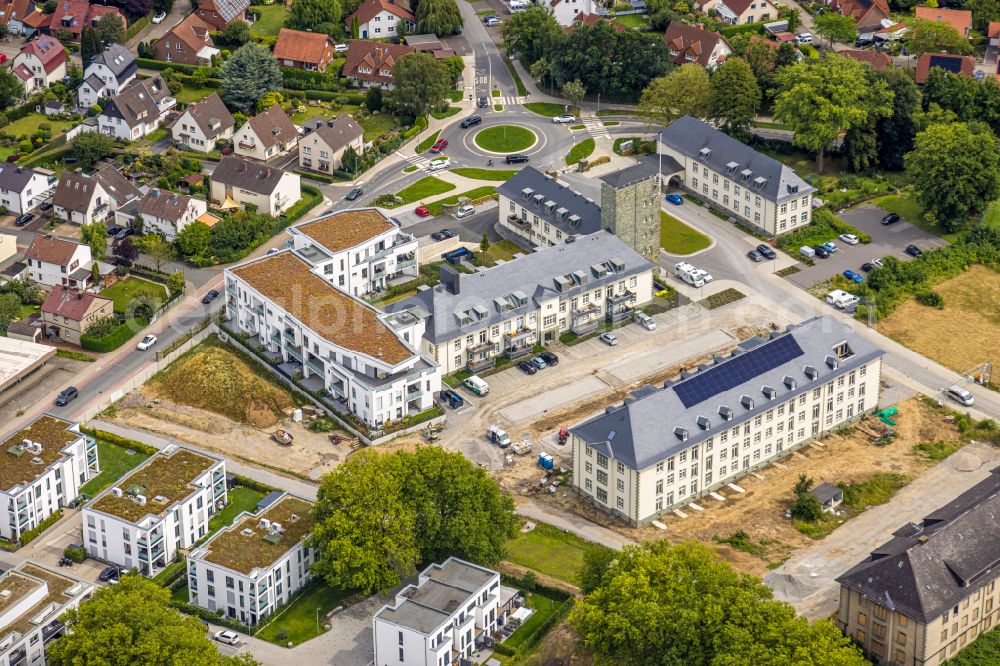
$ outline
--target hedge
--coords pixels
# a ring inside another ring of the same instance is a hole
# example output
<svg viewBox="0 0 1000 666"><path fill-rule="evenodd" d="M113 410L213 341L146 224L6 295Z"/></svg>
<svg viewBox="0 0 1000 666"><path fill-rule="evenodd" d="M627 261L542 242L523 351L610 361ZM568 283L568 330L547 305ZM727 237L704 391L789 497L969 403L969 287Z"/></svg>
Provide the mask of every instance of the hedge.
<svg viewBox="0 0 1000 666"><path fill-rule="evenodd" d="M347 103L358 105L364 103L365 95L357 93L334 92L319 90L305 90L305 97L308 99L327 101L336 101L341 98L346 98ZM287 96L293 96L298 97L293 93L301 91L292 91L286 90L282 92Z"/></svg>
<svg viewBox="0 0 1000 666"><path fill-rule="evenodd" d="M519 659L529 652L533 647L539 643L552 628L566 617L575 604L575 598L564 590L537 584L532 585L529 590L520 579L514 578L515 583L521 585L527 590L541 594L562 603L546 621L538 625L523 641L519 647L512 648L502 643L497 643L494 647L494 651L502 655Z"/></svg>
<svg viewBox="0 0 1000 666"><path fill-rule="evenodd" d="M248 634L252 633L249 627L235 620L224 617L221 612L215 613L188 603L176 600L171 600L171 606L183 613L199 617L205 621L243 633Z"/></svg>
<svg viewBox="0 0 1000 666"><path fill-rule="evenodd" d="M403 132L402 137L404 141L412 138L424 130L428 128L428 122L426 116L422 116L417 118L413 126L409 129Z"/></svg>
<svg viewBox="0 0 1000 666"><path fill-rule="evenodd" d="M80 425L80 431L95 438L116 446L137 451L146 455L153 455L157 453L158 449L150 445L134 440L123 437L107 431L97 429L84 425Z"/></svg>
<svg viewBox="0 0 1000 666"><path fill-rule="evenodd" d="M86 333L82 334L80 338L81 347L90 351L101 352L113 351L127 342L139 331L147 326L149 322L141 318L133 318L123 322L104 337L96 337Z"/></svg>
<svg viewBox="0 0 1000 666"><path fill-rule="evenodd" d="M59 509L45 519L34 528L22 533L20 539L20 546L22 547L28 544L36 538L47 529L59 520L62 516L62 509Z"/></svg>
<svg viewBox="0 0 1000 666"><path fill-rule="evenodd" d="M153 14L151 11L144 16L135 21L126 31L125 41L127 41L133 38L150 24Z"/></svg>
<svg viewBox="0 0 1000 666"><path fill-rule="evenodd" d="M269 493L280 489L268 485L254 479L233 473L234 480L241 486L264 493Z"/></svg>
<svg viewBox="0 0 1000 666"><path fill-rule="evenodd" d="M325 183L331 184L339 181L331 177L324 174L317 173L300 169L294 169L293 172L303 177Z"/></svg>
<svg viewBox="0 0 1000 666"><path fill-rule="evenodd" d="M200 68L197 66L171 62L161 61L153 59L141 58L136 58L135 61L140 68L159 70L171 69L176 72L191 75ZM214 75L218 78L219 72L212 67L209 71L210 77Z"/></svg>
<svg viewBox="0 0 1000 666"><path fill-rule="evenodd" d="M76 548L69 546L64 549L63 555L76 563L81 563L86 560L88 556L87 551L81 548Z"/></svg>
<svg viewBox="0 0 1000 666"><path fill-rule="evenodd" d="M721 27L719 31L724 37L730 38L742 33L764 34L765 32L764 23L749 23L751 24L729 25Z"/></svg>

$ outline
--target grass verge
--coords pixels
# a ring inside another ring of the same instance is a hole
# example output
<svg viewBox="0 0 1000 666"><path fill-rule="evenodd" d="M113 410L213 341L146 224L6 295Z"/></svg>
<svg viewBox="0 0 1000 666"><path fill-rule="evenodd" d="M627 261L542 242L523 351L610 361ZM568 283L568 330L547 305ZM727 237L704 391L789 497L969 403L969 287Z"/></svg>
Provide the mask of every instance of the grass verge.
<svg viewBox="0 0 1000 666"><path fill-rule="evenodd" d="M709 247L711 240L705 235L676 218L661 210L660 215L660 246L667 252L672 254L683 255L691 254Z"/></svg>
<svg viewBox="0 0 1000 666"><path fill-rule="evenodd" d="M525 605L535 611L503 644L507 647L515 649L519 648L529 637L535 633L535 629L548 621L558 610L562 602L537 592L525 592L523 594L525 601Z"/></svg>
<svg viewBox="0 0 1000 666"><path fill-rule="evenodd" d="M588 138L576 144L565 157L565 161L567 165L573 165L578 163L579 161L588 157L593 153L596 147L594 138Z"/></svg>
<svg viewBox="0 0 1000 666"><path fill-rule="evenodd" d="M508 180L519 172L516 170L497 170L481 168L464 167L450 169L450 172L467 178L481 180L502 182Z"/></svg>
<svg viewBox="0 0 1000 666"><path fill-rule="evenodd" d="M80 352L59 348L56 352L57 357L86 362L93 362L97 360L96 357Z"/></svg>
<svg viewBox="0 0 1000 666"><path fill-rule="evenodd" d="M531 147L537 141L537 137L533 131L523 127L511 125L498 125L479 131L473 139L477 146L487 151L495 153L512 153L524 150Z"/></svg>
<svg viewBox="0 0 1000 666"><path fill-rule="evenodd" d="M421 153L425 152L431 148L437 140L440 133L440 129L432 134L426 139L418 144L415 150L417 153Z"/></svg>
<svg viewBox="0 0 1000 666"><path fill-rule="evenodd" d="M584 554L590 548L602 549L606 546L591 543L572 533L564 531L545 523L537 523L533 529L527 532L519 532L517 536L507 542L507 560L519 565L559 580L573 584L578 584L577 578L583 566Z"/></svg>
<svg viewBox="0 0 1000 666"><path fill-rule="evenodd" d="M444 181L432 176L426 176L396 194L396 196L402 199L401 205L419 201L425 198L445 193L455 189L455 185Z"/></svg>
<svg viewBox="0 0 1000 666"><path fill-rule="evenodd" d="M436 119L445 119L451 117L455 115L461 111L461 107L453 106L449 106L447 110L443 111L439 111L435 110L430 112L431 116Z"/></svg>
<svg viewBox="0 0 1000 666"><path fill-rule="evenodd" d="M483 186L466 192L450 196L430 203L426 205L432 216L440 215L445 205L457 204L461 198L466 198L472 200L491 195L496 193L496 188L489 186Z"/></svg>
<svg viewBox="0 0 1000 666"><path fill-rule="evenodd" d="M404 173L412 173L416 171L417 171L418 167L415 165L406 166L403 170Z"/></svg>
<svg viewBox="0 0 1000 666"><path fill-rule="evenodd" d="M712 310L737 301L745 297L745 294L733 288L729 288L712 295L698 302L702 306L709 310Z"/></svg>
<svg viewBox="0 0 1000 666"><path fill-rule="evenodd" d="M878 473L863 482L842 482L837 485L843 490L844 498L842 506L842 515L823 514L822 518L816 521L792 520L793 525L802 533L814 539L822 538L847 521L873 506L884 504L900 489L906 486L910 480L906 475L894 473Z"/></svg>
<svg viewBox="0 0 1000 666"><path fill-rule="evenodd" d="M351 593L332 588L323 581L318 581L283 608L257 633L254 637L284 646L291 642L295 646L320 634L317 630L317 608L321 618L338 606L348 597Z"/></svg>
<svg viewBox="0 0 1000 666"><path fill-rule="evenodd" d="M953 442L935 441L930 442L922 442L914 445L913 450L914 455L930 461L941 461L948 457L953 453L958 450L959 446Z"/></svg>
<svg viewBox="0 0 1000 666"><path fill-rule="evenodd" d="M579 108L555 103L539 102L531 102L522 105L528 110L536 114L549 118L567 113L572 113L578 116Z"/></svg>

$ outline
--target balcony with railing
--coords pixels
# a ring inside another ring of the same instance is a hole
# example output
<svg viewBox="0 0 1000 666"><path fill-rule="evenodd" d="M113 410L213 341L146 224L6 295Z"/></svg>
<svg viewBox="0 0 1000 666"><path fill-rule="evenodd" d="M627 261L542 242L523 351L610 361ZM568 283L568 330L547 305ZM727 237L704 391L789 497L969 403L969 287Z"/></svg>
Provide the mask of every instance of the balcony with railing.
<svg viewBox="0 0 1000 666"><path fill-rule="evenodd" d="M322 361L309 353L307 355L305 364L311 371L321 376L325 376L325 367Z"/></svg>
<svg viewBox="0 0 1000 666"><path fill-rule="evenodd" d="M629 307L622 307L609 310L606 315L606 319L608 322L615 323L631 320L634 314L634 310Z"/></svg>
<svg viewBox="0 0 1000 666"><path fill-rule="evenodd" d="M254 140L241 139L238 144L238 147L245 150L256 150L256 144Z"/></svg>
<svg viewBox="0 0 1000 666"><path fill-rule="evenodd" d="M575 309L571 316L571 331L577 335L582 335L596 330L598 326L600 318L600 308L593 304L589 304L581 308Z"/></svg>
<svg viewBox="0 0 1000 666"><path fill-rule="evenodd" d="M157 104L159 112L163 113L172 109L177 105L177 101L174 97L166 96L160 100Z"/></svg>
<svg viewBox="0 0 1000 666"><path fill-rule="evenodd" d="M520 217L512 214L507 216L508 223L525 228L531 227L529 221Z"/></svg>
<svg viewBox="0 0 1000 666"><path fill-rule="evenodd" d="M612 306L626 304L630 302L635 296L635 293L626 289L625 291L614 294L607 297L607 303Z"/></svg>
<svg viewBox="0 0 1000 666"><path fill-rule="evenodd" d="M470 354L468 358L466 366L468 370L474 373L493 368L495 365L495 358L490 355L480 358L474 356Z"/></svg>

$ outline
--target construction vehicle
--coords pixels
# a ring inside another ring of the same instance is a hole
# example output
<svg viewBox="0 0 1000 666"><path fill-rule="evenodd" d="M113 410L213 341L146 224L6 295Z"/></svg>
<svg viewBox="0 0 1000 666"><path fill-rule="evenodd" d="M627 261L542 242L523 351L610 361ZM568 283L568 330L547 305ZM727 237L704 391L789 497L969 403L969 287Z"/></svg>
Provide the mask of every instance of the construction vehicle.
<svg viewBox="0 0 1000 666"><path fill-rule="evenodd" d="M559 430L558 436L558 442L560 446L564 445L567 443L569 435L568 428L564 427Z"/></svg>
<svg viewBox="0 0 1000 666"><path fill-rule="evenodd" d="M487 436L490 441L496 444L501 448L507 448L511 446L512 442L510 436L500 426L494 425L490 425L487 431Z"/></svg>
<svg viewBox="0 0 1000 666"><path fill-rule="evenodd" d="M293 440L293 436L288 432L280 429L272 433L272 437L279 445L286 446L290 446Z"/></svg>
<svg viewBox="0 0 1000 666"><path fill-rule="evenodd" d="M441 427L432 426L423 429L422 432L423 437L429 442L434 442L438 440L440 436L441 431Z"/></svg>
<svg viewBox="0 0 1000 666"><path fill-rule="evenodd" d="M532 443L524 439L523 441L513 444L512 448L512 452L517 455L522 455L530 452L532 448Z"/></svg>

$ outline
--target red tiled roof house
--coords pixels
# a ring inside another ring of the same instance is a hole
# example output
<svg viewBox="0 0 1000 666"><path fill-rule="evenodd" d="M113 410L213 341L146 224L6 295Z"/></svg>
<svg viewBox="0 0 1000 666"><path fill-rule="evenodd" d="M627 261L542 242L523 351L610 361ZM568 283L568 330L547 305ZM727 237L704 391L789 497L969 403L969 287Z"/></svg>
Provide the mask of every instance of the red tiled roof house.
<svg viewBox="0 0 1000 666"><path fill-rule="evenodd" d="M343 70L343 75L356 81L365 88L377 85L387 89L393 89L393 69L400 58L415 52L415 49L410 46L361 40L352 40L349 45Z"/></svg>
<svg viewBox="0 0 1000 666"><path fill-rule="evenodd" d="M329 63L334 59L334 44L330 37L322 33L308 32L282 28L275 43L273 54L281 66L313 71L324 71Z"/></svg>
<svg viewBox="0 0 1000 666"><path fill-rule="evenodd" d="M24 84L26 96L37 90L46 88L66 76L67 66L67 58L65 48L57 39L44 35L24 44L12 63L12 69L14 73Z"/></svg>
<svg viewBox="0 0 1000 666"><path fill-rule="evenodd" d="M412 33L416 26L416 17L409 9L397 4L392 0L365 0L356 11L347 17L345 21L349 34L356 35L362 39L369 39L392 38L398 36L397 25L402 22L407 33Z"/></svg>
<svg viewBox="0 0 1000 666"><path fill-rule="evenodd" d="M113 300L94 293L57 285L52 290L42 305L41 312L44 333L47 337L59 339L72 344L79 345L81 335L100 320L113 315Z"/></svg>
<svg viewBox="0 0 1000 666"><path fill-rule="evenodd" d="M727 40L718 33L705 30L699 25L692 26L684 24L678 21L673 21L669 25L662 38L667 47L670 58L678 66L688 63L696 63L707 69L713 69L733 52Z"/></svg>

